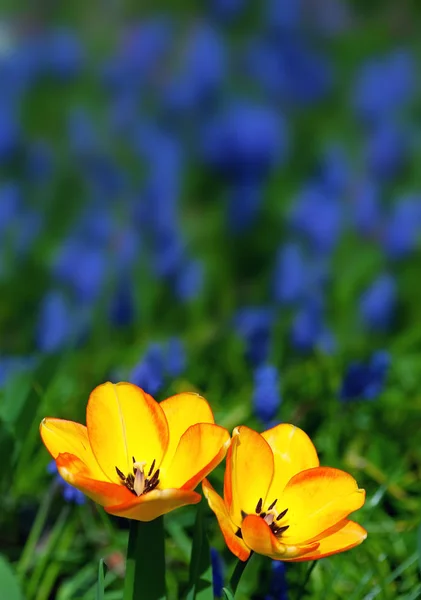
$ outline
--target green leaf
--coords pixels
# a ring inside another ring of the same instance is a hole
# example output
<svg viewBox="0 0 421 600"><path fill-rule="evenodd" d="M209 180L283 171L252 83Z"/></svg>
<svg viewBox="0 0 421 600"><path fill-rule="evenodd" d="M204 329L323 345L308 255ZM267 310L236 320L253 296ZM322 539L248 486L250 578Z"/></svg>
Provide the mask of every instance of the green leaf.
<svg viewBox="0 0 421 600"><path fill-rule="evenodd" d="M418 557L418 567L421 575L421 524L418 529L417 541Z"/></svg>
<svg viewBox="0 0 421 600"><path fill-rule="evenodd" d="M230 588L223 588L224 598L226 600L234 600L234 596L232 592L228 589Z"/></svg>
<svg viewBox="0 0 421 600"><path fill-rule="evenodd" d="M105 594L105 572L106 566L102 557L99 562L98 571L98 580L97 587L96 600L104 600Z"/></svg>
<svg viewBox="0 0 421 600"><path fill-rule="evenodd" d="M186 600L213 600L213 579L210 549L205 526L205 510L206 502L203 498L197 507L196 518L194 528L192 548L191 552L189 586L188 592L186 596Z"/></svg>
<svg viewBox="0 0 421 600"><path fill-rule="evenodd" d="M166 600L165 565L165 544L163 520L162 516L148 522L143 522L131 520L126 565L126 571L123 600L136 600L140 598L144 600Z"/></svg>
<svg viewBox="0 0 421 600"><path fill-rule="evenodd" d="M7 598L7 600L23 600L23 597L18 580L10 564L4 556L0 555L0 598Z"/></svg>

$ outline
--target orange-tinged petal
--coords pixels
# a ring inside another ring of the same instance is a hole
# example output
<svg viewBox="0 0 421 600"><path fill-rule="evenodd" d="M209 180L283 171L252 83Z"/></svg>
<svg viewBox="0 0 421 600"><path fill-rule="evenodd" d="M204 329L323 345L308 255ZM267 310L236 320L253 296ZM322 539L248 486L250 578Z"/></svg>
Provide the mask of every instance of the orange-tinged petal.
<svg viewBox="0 0 421 600"><path fill-rule="evenodd" d="M295 475L300 472L307 469L320 466L316 450L312 442L306 433L298 427L288 424L281 424L262 433L262 437L267 441L271 448L274 456L274 475L269 493L267 498L279 498L288 481Z"/></svg>
<svg viewBox="0 0 421 600"><path fill-rule="evenodd" d="M109 513L113 515L141 521L150 521L175 509L190 504L196 504L201 501L201 496L197 492L172 489L168 489L162 490L156 489L136 498L131 495L131 499L124 503L105 506L105 510Z"/></svg>
<svg viewBox="0 0 421 600"><path fill-rule="evenodd" d="M130 499L132 495L126 487L106 481L93 479L89 468L78 457L68 453L58 454L56 461L57 468L62 478L70 484L78 489L97 503L104 506L111 503L119 503L124 502Z"/></svg>
<svg viewBox="0 0 421 600"><path fill-rule="evenodd" d="M261 497L264 504L272 480L274 465L273 453L269 445L260 434L245 426L241 426L234 429L232 441L227 455L227 459L224 484L224 496L231 518L237 526L241 526L243 511L247 514L255 513L257 504Z"/></svg>
<svg viewBox="0 0 421 600"><path fill-rule="evenodd" d="M180 393L169 398L161 402L160 405L167 419L169 430L169 442L163 463L168 466L173 458L181 437L186 432L189 427L198 423L214 423L214 417L211 409L207 401L202 397L195 393Z"/></svg>
<svg viewBox="0 0 421 600"><path fill-rule="evenodd" d="M221 497L216 492L209 482L206 478L202 483L202 489L212 511L214 512L226 543L231 552L241 560L244 561L248 559L250 555L250 550L239 536L236 535L238 528L232 521L228 513L227 507Z"/></svg>
<svg viewBox="0 0 421 600"><path fill-rule="evenodd" d="M357 523L349 520L343 520L343 526L332 534L324 538L319 541L319 546L316 550L311 552L303 557L292 559L292 562L297 562L305 560L314 560L325 557L351 549L360 544L367 538L367 531Z"/></svg>
<svg viewBox="0 0 421 600"><path fill-rule="evenodd" d="M296 545L317 539L323 532L336 525L354 511L362 507L365 500L365 491L358 488L357 483L353 477L344 471L327 467L317 467L302 472L294 476L286 486L281 497L282 510L288 508L288 512L281 522L281 526L288 525L289 529L284 533L283 537L286 542Z"/></svg>
<svg viewBox="0 0 421 600"><path fill-rule="evenodd" d="M158 468L168 444L168 426L163 410L155 400L136 386L128 383L113 384L109 382L99 386L91 393L87 408L87 427L89 439L94 455L103 471L112 480L119 484L120 480L116 472L116 466L126 475L132 472L133 464L133 456L138 463L144 462L146 473L154 460Z"/></svg>
<svg viewBox="0 0 421 600"><path fill-rule="evenodd" d="M319 544L316 542L306 546L301 546L287 545L283 543L283 538L279 539L274 535L269 526L262 518L256 515L250 515L244 518L242 529L242 534L245 544L252 550L259 554L267 556L273 559L284 560L293 558L305 555L312 551L316 550Z"/></svg>
<svg viewBox="0 0 421 600"><path fill-rule="evenodd" d="M55 460L59 454L69 453L78 457L86 466L92 479L105 480L109 481L99 466L92 452L89 441L86 427L78 423L70 421L53 418L44 418L40 426L40 435L47 449Z"/></svg>
<svg viewBox="0 0 421 600"><path fill-rule="evenodd" d="M160 487L193 490L223 459L230 443L230 436L227 430L217 425L208 423L201 423L190 426L181 437L172 461L169 465L160 472Z"/></svg>

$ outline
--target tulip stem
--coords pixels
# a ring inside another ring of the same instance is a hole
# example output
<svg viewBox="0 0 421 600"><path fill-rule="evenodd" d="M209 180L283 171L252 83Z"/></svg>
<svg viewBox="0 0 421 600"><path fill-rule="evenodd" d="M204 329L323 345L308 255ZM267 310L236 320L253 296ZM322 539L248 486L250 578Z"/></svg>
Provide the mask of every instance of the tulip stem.
<svg viewBox="0 0 421 600"><path fill-rule="evenodd" d="M253 556L253 552L251 552L247 560L245 561L238 560L237 564L234 570L230 580L230 588L234 596L235 596L236 591L244 571L249 563L252 556Z"/></svg>
<svg viewBox="0 0 421 600"><path fill-rule="evenodd" d="M312 573L317 564L318 560L314 560L310 565L306 572L306 574L303 583L301 587L299 598L304 597L305 591L306 593L306 588L310 579Z"/></svg>
<svg viewBox="0 0 421 600"><path fill-rule="evenodd" d="M123 600L166 600L165 569L165 542L163 520L162 516L148 522L130 521L130 526L126 565L126 571Z"/></svg>

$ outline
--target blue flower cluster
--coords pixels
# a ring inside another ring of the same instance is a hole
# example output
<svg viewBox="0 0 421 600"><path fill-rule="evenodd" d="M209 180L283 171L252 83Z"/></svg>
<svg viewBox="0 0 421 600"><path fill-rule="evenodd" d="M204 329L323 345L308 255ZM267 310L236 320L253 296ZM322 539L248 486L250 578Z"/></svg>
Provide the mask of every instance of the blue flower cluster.
<svg viewBox="0 0 421 600"><path fill-rule="evenodd" d="M253 387L250 406L266 426L274 421L281 405L280 382L291 358L340 354L359 336L367 340L368 352L386 344L386 334L400 327L401 279L418 250L421 233L421 198L416 176L419 145L416 104L419 84L412 44L397 44L361 58L361 53L345 68L335 51L337 39L365 27L364 16L342 0L266 0L253 7L244 0L206 0L193 16L169 11L120 24L98 55L88 34L46 23L24 32L12 22L2 23L0 51L0 283L8 299L1 313L0 387L6 385L9 377L31 368L37 357L97 343L126 340L145 351L133 370L125 363L120 369L152 395L160 392L167 381L184 373L187 365L185 339L209 339L217 329L241 339ZM378 397L388 365L374 354L371 362L348 365L339 395L342 399ZM165 342L150 343L149 333Z"/></svg>
<svg viewBox="0 0 421 600"><path fill-rule="evenodd" d="M389 353L383 350L374 352L368 362L354 362L349 365L345 373L339 395L342 401L347 402L357 400L373 400L377 398L383 390L386 380L391 360Z"/></svg>

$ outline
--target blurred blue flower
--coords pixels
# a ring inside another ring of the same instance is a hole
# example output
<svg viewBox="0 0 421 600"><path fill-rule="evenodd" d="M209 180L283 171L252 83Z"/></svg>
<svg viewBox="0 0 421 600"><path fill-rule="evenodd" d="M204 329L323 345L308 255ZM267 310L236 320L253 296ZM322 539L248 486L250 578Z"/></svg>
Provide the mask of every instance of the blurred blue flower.
<svg viewBox="0 0 421 600"><path fill-rule="evenodd" d="M134 133L132 139L134 150L145 164L146 176L145 188L136 211L140 226L149 226L155 235L168 237L168 232L172 233L177 223L177 208L180 195L183 175L184 157L183 149L179 139L170 132L154 125L139 126Z"/></svg>
<svg viewBox="0 0 421 600"><path fill-rule="evenodd" d="M223 598L224 576L224 564L221 556L219 552L212 546L210 550L211 556L212 573L213 587L213 593L216 598Z"/></svg>
<svg viewBox="0 0 421 600"><path fill-rule="evenodd" d="M362 320L367 327L374 330L383 330L387 329L391 322L395 313L397 298L397 287L396 282L393 276L387 273L383 273L377 277L363 293L359 302L359 309Z"/></svg>
<svg viewBox="0 0 421 600"><path fill-rule="evenodd" d="M355 223L356 230L363 236L373 236L379 232L382 222L382 211L380 186L376 180L371 178L366 178L356 183L352 191L351 202L352 221Z"/></svg>
<svg viewBox="0 0 421 600"><path fill-rule="evenodd" d="M284 161L288 145L288 138L286 124L279 112L267 106L243 100L234 101L208 125L204 132L203 145L204 157L207 163L224 175L231 181L260 181L268 175L272 168Z"/></svg>
<svg viewBox="0 0 421 600"><path fill-rule="evenodd" d="M17 255L20 256L25 254L31 250L33 244L40 234L41 234L44 222L45 215L41 211L30 209L21 212L18 222L18 226L15 233L14 240L14 249Z"/></svg>
<svg viewBox="0 0 421 600"><path fill-rule="evenodd" d="M307 106L320 101L324 99L332 88L332 67L327 57L309 45L308 41L299 36L278 36L275 40L255 39L250 42L245 57L246 68L252 78L260 84L265 92L275 99L287 104L294 108L298 105Z"/></svg>
<svg viewBox="0 0 421 600"><path fill-rule="evenodd" d="M348 190L352 175L348 158L345 151L344 147L338 144L330 144L325 150L322 155L317 170L317 181L320 187L324 190L327 195L335 198L343 195Z"/></svg>
<svg viewBox="0 0 421 600"><path fill-rule="evenodd" d="M416 76L416 63L412 54L404 49L397 49L382 57L371 59L363 64L357 74L354 86L353 103L357 116L366 122L383 121L385 117L392 116L409 102L415 90Z"/></svg>
<svg viewBox="0 0 421 600"><path fill-rule="evenodd" d="M403 166L407 158L409 147L409 142L408 133L401 127L390 121L381 121L376 124L367 135L365 146L365 157L370 173L381 180L389 180L395 176Z"/></svg>
<svg viewBox="0 0 421 600"><path fill-rule="evenodd" d="M48 473L52 474L60 489L63 497L65 501L74 504L81 505L85 503L86 499L85 495L79 490L74 487L65 481L58 473L56 462L53 460L48 464L47 469Z"/></svg>
<svg viewBox="0 0 421 600"><path fill-rule="evenodd" d="M121 226L116 228L111 239L111 258L114 264L116 271L120 273L126 271L131 268L140 257L141 249L139 230L130 224L124 224Z"/></svg>
<svg viewBox="0 0 421 600"><path fill-rule="evenodd" d="M165 231L159 231L155 237L154 242L154 259L153 263L155 271L158 277L171 278L176 277L180 265L182 264L185 253L185 246L184 242L181 238L179 232L172 228Z"/></svg>
<svg viewBox="0 0 421 600"><path fill-rule="evenodd" d="M0 99L0 163L8 161L14 156L21 142L21 134L18 117L17 117L15 108L8 105L8 103Z"/></svg>
<svg viewBox="0 0 421 600"><path fill-rule="evenodd" d="M29 180L33 183L43 184L51 180L54 167L54 156L52 147L44 140L39 139L27 144L27 150L25 170Z"/></svg>
<svg viewBox="0 0 421 600"><path fill-rule="evenodd" d="M278 33L284 34L288 32L292 32L298 30L302 24L303 14L303 0L267 0L265 3L265 20L267 27L274 30Z"/></svg>
<svg viewBox="0 0 421 600"><path fill-rule="evenodd" d="M324 307L323 299L316 290L314 293L306 298L299 308L294 317L291 325L290 334L291 342L294 348L300 352L305 353L311 352L316 348L327 354L333 353L336 349L336 340L333 334L325 324Z"/></svg>
<svg viewBox="0 0 421 600"><path fill-rule="evenodd" d="M176 297L182 301L188 301L193 300L199 296L203 288L204 282L204 273L203 264L200 260L188 259L182 262L175 276L174 286Z"/></svg>
<svg viewBox="0 0 421 600"><path fill-rule="evenodd" d="M260 182L246 180L235 182L230 185L228 192L228 222L230 230L236 233L243 232L252 225L260 209L263 199L263 190Z"/></svg>
<svg viewBox="0 0 421 600"><path fill-rule="evenodd" d="M69 29L62 28L62 29L57 28L50 31L47 35L45 41L45 45L46 59L49 73L63 80L71 79L78 75L83 65L84 59L84 51L81 41L76 32Z"/></svg>
<svg viewBox="0 0 421 600"><path fill-rule="evenodd" d="M354 362L349 365L344 375L339 394L341 401L350 401L359 399L370 400L376 399L381 393L384 387L391 360L389 353L383 350L374 352L368 362Z"/></svg>
<svg viewBox="0 0 421 600"><path fill-rule="evenodd" d="M293 205L290 215L290 223L294 230L301 235L310 243L313 251L321 253L327 253L331 252L338 242L342 231L343 219L343 212L341 204L335 199L326 195L319 187L314 185L306 185L298 195Z"/></svg>
<svg viewBox="0 0 421 600"><path fill-rule="evenodd" d="M88 157L96 154L101 146L100 141L92 118L84 107L74 107L70 112L67 122L67 129L70 152L80 159L84 160Z"/></svg>
<svg viewBox="0 0 421 600"><path fill-rule="evenodd" d="M165 355L160 345L152 342L147 348L145 353L139 363L134 367L129 376L129 382L130 382L138 386L148 393L154 395L159 392L163 385L165 365Z"/></svg>
<svg viewBox="0 0 421 600"><path fill-rule="evenodd" d="M382 241L384 249L389 257L397 259L404 257L414 250L420 237L421 231L421 198L416 196L405 196L398 199L392 208L386 222Z"/></svg>
<svg viewBox="0 0 421 600"><path fill-rule="evenodd" d="M11 182L7 182L0 186L0 233L3 237L11 225L16 222L22 209L22 203L21 192L17 184Z"/></svg>
<svg viewBox="0 0 421 600"><path fill-rule="evenodd" d="M257 366L265 362L268 357L270 349L271 331L274 320L274 313L272 309L265 307L245 307L237 311L234 317L234 325L235 329L246 345L246 356L253 365Z"/></svg>
<svg viewBox="0 0 421 600"><path fill-rule="evenodd" d="M286 574L286 563L281 561L272 561L271 566L271 575L269 593L265 598L265 600L288 600L288 590Z"/></svg>
<svg viewBox="0 0 421 600"><path fill-rule="evenodd" d="M166 360L165 371L170 377L175 378L180 376L185 371L187 359L184 344L181 339L174 337L169 340L166 350Z"/></svg>
<svg viewBox="0 0 421 600"><path fill-rule="evenodd" d="M302 249L298 243L287 243L278 249L273 279L274 300L283 304L294 304L303 298L308 282L308 270Z"/></svg>
<svg viewBox="0 0 421 600"><path fill-rule="evenodd" d="M323 316L321 307L318 301L315 301L314 298L310 298L303 304L295 315L292 322L290 332L291 342L294 348L301 352L306 353L311 351L315 348L324 328L323 323Z"/></svg>
<svg viewBox="0 0 421 600"><path fill-rule="evenodd" d="M268 424L275 418L281 403L279 376L278 370L273 365L260 365L254 372L253 410L255 414L263 423Z"/></svg>
<svg viewBox="0 0 421 600"><path fill-rule="evenodd" d="M136 310L135 303L133 284L129 276L125 275L126 276L119 276L111 299L109 312L112 323L118 326L125 326L129 325L133 322Z"/></svg>
<svg viewBox="0 0 421 600"><path fill-rule="evenodd" d="M131 23L124 33L120 44L115 55L109 58L103 69L104 81L107 86L114 90L128 89L138 89L148 83L152 83L153 79L161 72L160 67L173 40L171 18L158 16L153 18L143 20L139 23Z"/></svg>
<svg viewBox="0 0 421 600"><path fill-rule="evenodd" d="M76 239L69 238L64 241L55 258L53 269L53 273L59 282L69 285L76 295L79 301L89 303L94 302L100 295L103 289L107 273L107 258L103 249L96 246L91 246Z"/></svg>
<svg viewBox="0 0 421 600"><path fill-rule="evenodd" d="M180 112L188 112L190 119L193 111L205 106L214 99L224 79L226 68L226 54L223 40L216 29L204 22L195 25L187 36L183 36L182 42L183 46L181 57L173 75L164 90L164 104L171 111Z"/></svg>
<svg viewBox="0 0 421 600"><path fill-rule="evenodd" d="M68 346L76 338L75 325L75 317L71 310L68 302L64 295L58 290L52 290L47 292L42 301L39 312L36 328L36 343L39 350L46 352L54 352Z"/></svg>

